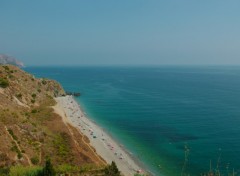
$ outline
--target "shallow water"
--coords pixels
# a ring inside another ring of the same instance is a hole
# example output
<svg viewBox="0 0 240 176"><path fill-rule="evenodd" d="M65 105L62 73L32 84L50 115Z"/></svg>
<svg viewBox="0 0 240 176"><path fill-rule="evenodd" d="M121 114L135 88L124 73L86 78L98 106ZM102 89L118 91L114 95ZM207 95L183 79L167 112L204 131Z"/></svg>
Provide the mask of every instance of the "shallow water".
<svg viewBox="0 0 240 176"><path fill-rule="evenodd" d="M212 168L216 168L218 158L220 157L219 167L222 172L227 172L233 169L240 172L240 107L240 67L162 67L154 68L92 67L29 67L24 70L32 73L38 77L46 77L55 79L61 83L66 90L81 92L82 95L77 99L81 104L88 115L91 118L99 124L129 150L136 157L146 165L148 169L157 175L180 175L182 170L185 159L184 155L186 147L190 150L186 162L186 167L183 172L193 175L198 175L209 170L209 162L212 161Z"/></svg>

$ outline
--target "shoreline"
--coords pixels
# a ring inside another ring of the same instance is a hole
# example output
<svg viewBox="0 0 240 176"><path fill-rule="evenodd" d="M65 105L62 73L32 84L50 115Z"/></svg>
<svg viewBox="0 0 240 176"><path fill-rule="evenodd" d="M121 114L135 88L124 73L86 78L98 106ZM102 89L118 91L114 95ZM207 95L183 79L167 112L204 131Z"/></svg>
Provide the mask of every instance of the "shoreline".
<svg viewBox="0 0 240 176"><path fill-rule="evenodd" d="M97 154L100 155L109 165L113 161L115 162L119 170L126 176L132 176L140 172L142 174L149 174L151 173L141 170L144 168L141 163L137 161L131 153L126 150L123 145L119 144L116 140L94 121L88 118L82 109L77 101L71 96L61 97L55 98L57 105L54 106L54 110L62 117L64 122L70 124L76 128L90 140L90 145L95 148Z"/></svg>

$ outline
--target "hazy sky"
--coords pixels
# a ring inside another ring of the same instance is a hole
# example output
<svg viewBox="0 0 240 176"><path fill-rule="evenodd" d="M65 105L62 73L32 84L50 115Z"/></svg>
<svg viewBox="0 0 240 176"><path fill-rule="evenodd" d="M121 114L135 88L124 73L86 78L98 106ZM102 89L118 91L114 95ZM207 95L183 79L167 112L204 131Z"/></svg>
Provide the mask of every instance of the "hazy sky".
<svg viewBox="0 0 240 176"><path fill-rule="evenodd" d="M149 65L184 64L240 64L240 0L234 0L119 0L29 0L0 0L0 53L5 53L20 59L27 65L129 65L141 65L145 64Z"/></svg>

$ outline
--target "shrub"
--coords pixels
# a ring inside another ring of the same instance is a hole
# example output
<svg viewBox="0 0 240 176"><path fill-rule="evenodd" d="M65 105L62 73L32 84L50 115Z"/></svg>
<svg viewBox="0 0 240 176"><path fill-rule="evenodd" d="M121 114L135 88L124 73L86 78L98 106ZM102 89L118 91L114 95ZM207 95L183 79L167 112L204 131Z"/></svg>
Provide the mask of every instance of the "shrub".
<svg viewBox="0 0 240 176"><path fill-rule="evenodd" d="M45 163L45 165L43 169L43 172L44 176L55 176L56 174L50 159L48 158Z"/></svg>
<svg viewBox="0 0 240 176"><path fill-rule="evenodd" d="M11 74L9 74L9 78L11 78L11 79L15 77Z"/></svg>
<svg viewBox="0 0 240 176"><path fill-rule="evenodd" d="M19 160L20 159L23 157L21 152L18 152L17 156Z"/></svg>
<svg viewBox="0 0 240 176"><path fill-rule="evenodd" d="M34 98L33 100L32 98L31 103L33 103L34 105L35 101Z"/></svg>
<svg viewBox="0 0 240 176"><path fill-rule="evenodd" d="M0 87L5 88L9 86L9 84L8 80L4 79L5 78L0 78Z"/></svg>
<svg viewBox="0 0 240 176"><path fill-rule="evenodd" d="M44 78L42 81L43 86L44 85L48 84L47 83L47 82Z"/></svg>
<svg viewBox="0 0 240 176"><path fill-rule="evenodd" d="M104 170L104 175L107 176L120 176L120 172L117 167L114 161L113 163L112 161L111 165L107 166Z"/></svg>
<svg viewBox="0 0 240 176"><path fill-rule="evenodd" d="M22 98L22 94L20 93L16 95L17 97L18 98Z"/></svg>
<svg viewBox="0 0 240 176"><path fill-rule="evenodd" d="M18 139L17 136L15 136L14 132L10 129L7 130L14 140L17 140Z"/></svg>
<svg viewBox="0 0 240 176"><path fill-rule="evenodd" d="M19 159L21 159L23 157L21 152L15 144L12 148L11 146L11 151L13 151L17 153L18 160Z"/></svg>
<svg viewBox="0 0 240 176"><path fill-rule="evenodd" d="M8 66L3 66L3 68L7 71L9 71L10 70Z"/></svg>
<svg viewBox="0 0 240 176"><path fill-rule="evenodd" d="M37 156L35 156L31 158L31 160L32 164L37 165L39 162L39 160Z"/></svg>
<svg viewBox="0 0 240 176"><path fill-rule="evenodd" d="M0 174L1 176L5 176L9 175L9 173L10 169L6 167L2 167L4 168L0 168Z"/></svg>
<svg viewBox="0 0 240 176"><path fill-rule="evenodd" d="M37 111L38 110L34 109L30 112L33 113L37 113Z"/></svg>
<svg viewBox="0 0 240 176"><path fill-rule="evenodd" d="M37 166L32 166L26 167L19 165L17 166L13 166L11 167L9 172L9 176L43 176L42 169L41 167Z"/></svg>
<svg viewBox="0 0 240 176"><path fill-rule="evenodd" d="M60 133L60 134L56 136L55 140L52 142L54 142L54 146L57 148L58 154L59 155L63 157L66 157L69 153L70 152L68 138L69 140L69 135L68 137L67 133Z"/></svg>
<svg viewBox="0 0 240 176"><path fill-rule="evenodd" d="M36 98L36 94L35 93L31 95L33 96L31 97Z"/></svg>

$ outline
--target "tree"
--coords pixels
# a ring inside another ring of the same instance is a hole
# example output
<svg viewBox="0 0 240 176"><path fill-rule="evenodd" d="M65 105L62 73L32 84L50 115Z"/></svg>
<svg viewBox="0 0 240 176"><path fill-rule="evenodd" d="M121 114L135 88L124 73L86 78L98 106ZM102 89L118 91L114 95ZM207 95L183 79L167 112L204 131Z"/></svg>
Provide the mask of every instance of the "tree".
<svg viewBox="0 0 240 176"><path fill-rule="evenodd" d="M0 87L5 88L9 86L9 83L6 79L0 78Z"/></svg>
<svg viewBox="0 0 240 176"><path fill-rule="evenodd" d="M56 174L50 159L48 158L45 163L45 165L43 169L43 175L46 176L55 176Z"/></svg>
<svg viewBox="0 0 240 176"><path fill-rule="evenodd" d="M117 167L115 162L112 161L111 165L107 166L104 171L105 176L120 176L120 172Z"/></svg>

